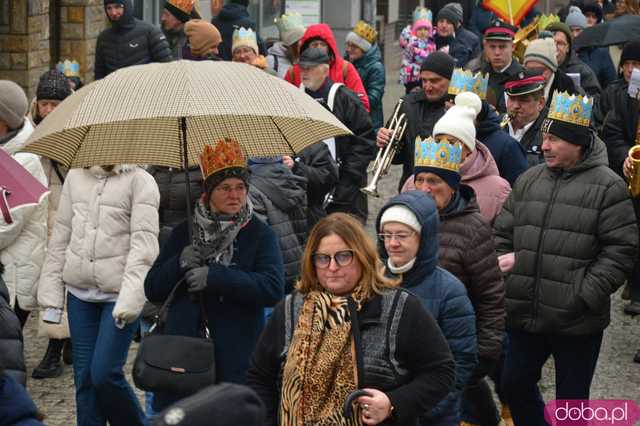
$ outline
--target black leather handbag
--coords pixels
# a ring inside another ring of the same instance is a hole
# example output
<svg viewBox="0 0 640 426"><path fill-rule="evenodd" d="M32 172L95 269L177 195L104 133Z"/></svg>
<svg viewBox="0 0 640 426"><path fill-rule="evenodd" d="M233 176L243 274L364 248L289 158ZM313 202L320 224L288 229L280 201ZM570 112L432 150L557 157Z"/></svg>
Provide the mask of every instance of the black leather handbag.
<svg viewBox="0 0 640 426"><path fill-rule="evenodd" d="M193 337L163 334L168 309L178 288L185 280L180 280L172 290L156 316L154 324L144 336L141 342L134 362L132 374L134 382L137 388L152 392L165 392L183 396L191 395L206 387L216 383L214 342L209 332L208 321L204 304L204 295L198 295L202 321L200 325L202 337Z"/></svg>

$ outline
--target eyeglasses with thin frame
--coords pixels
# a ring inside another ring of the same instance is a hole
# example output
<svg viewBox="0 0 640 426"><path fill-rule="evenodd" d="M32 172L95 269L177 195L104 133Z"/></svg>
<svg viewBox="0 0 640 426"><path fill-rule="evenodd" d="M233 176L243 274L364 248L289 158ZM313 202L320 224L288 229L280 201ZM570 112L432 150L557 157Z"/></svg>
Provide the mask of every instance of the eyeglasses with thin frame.
<svg viewBox="0 0 640 426"><path fill-rule="evenodd" d="M314 253L312 258L316 267L323 269L329 267L333 259L338 267L344 267L348 266L353 262L354 254L353 250L341 250L331 255L323 253Z"/></svg>
<svg viewBox="0 0 640 426"><path fill-rule="evenodd" d="M415 234L414 230L409 232L387 233L382 233L378 234L378 238L383 242L389 242L394 239L400 243L404 243Z"/></svg>

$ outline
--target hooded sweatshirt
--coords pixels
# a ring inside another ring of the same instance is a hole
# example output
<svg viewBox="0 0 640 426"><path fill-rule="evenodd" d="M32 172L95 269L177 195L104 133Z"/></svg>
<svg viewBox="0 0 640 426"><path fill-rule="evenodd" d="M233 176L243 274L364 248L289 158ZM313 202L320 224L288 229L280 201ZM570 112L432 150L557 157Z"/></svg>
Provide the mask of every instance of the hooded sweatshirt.
<svg viewBox="0 0 640 426"><path fill-rule="evenodd" d="M133 14L133 6L131 0L124 0L124 12L120 19L111 23L111 27L101 32L96 43L95 62L95 80L105 77L112 72L125 67L153 62L168 62L172 59L170 48L165 36L160 29L149 23L136 19Z"/></svg>
<svg viewBox="0 0 640 426"><path fill-rule="evenodd" d="M405 206L413 212L421 225L420 243L415 262L409 271L401 275L402 286L417 296L438 323L448 343L456 364L455 389L431 411L423 416L421 424L440 425L451 425L460 423L459 401L462 389L470 378L477 361L476 322L474 310L464 285L452 274L438 266L439 240L439 224L438 212L432 198L419 191L411 191L393 197L380 211L376 221L376 229L380 231L380 221L383 214L389 207L396 205ZM379 243L379 250L382 258L387 260L388 256L383 243Z"/></svg>
<svg viewBox="0 0 640 426"><path fill-rule="evenodd" d="M331 29L327 24L318 24L309 26L300 41L300 52L303 52L309 45L311 41L319 39L325 42L329 47L329 54L331 58L330 66L329 77L333 82L344 83L346 87L352 90L358 97L367 111L370 111L370 105L369 100L361 79L355 67L350 63L342 58L338 49L335 38ZM301 81L299 65L295 64L286 74L285 79L296 86L300 86Z"/></svg>

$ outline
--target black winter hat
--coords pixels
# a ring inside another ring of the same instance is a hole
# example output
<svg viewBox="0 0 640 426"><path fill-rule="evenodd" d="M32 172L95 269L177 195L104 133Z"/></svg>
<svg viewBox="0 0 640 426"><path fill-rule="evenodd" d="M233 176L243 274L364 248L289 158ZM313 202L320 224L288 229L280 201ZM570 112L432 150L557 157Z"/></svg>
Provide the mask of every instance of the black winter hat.
<svg viewBox="0 0 640 426"><path fill-rule="evenodd" d="M52 69L44 73L40 78L36 93L37 100L47 99L48 100L58 100L62 101L72 93L68 79L60 72L54 69Z"/></svg>
<svg viewBox="0 0 640 426"><path fill-rule="evenodd" d="M436 22L442 19L445 19L454 24L456 27L462 23L463 17L463 9L460 3L448 3L440 9L438 13L436 18Z"/></svg>
<svg viewBox="0 0 640 426"><path fill-rule="evenodd" d="M228 383L221 384L210 386L191 396L175 403L162 412L153 423L154 426L176 425L201 426L209 425L224 426L259 426L265 423L265 409L262 402L255 392L246 386Z"/></svg>
<svg viewBox="0 0 640 426"><path fill-rule="evenodd" d="M455 65L455 59L446 53L439 51L437 51L427 56L421 65L420 72L426 71L430 71L450 80L452 76Z"/></svg>
<svg viewBox="0 0 640 426"><path fill-rule="evenodd" d="M104 0L104 7L105 7L109 4L118 4L123 6L124 8L126 0Z"/></svg>
<svg viewBox="0 0 640 426"><path fill-rule="evenodd" d="M581 11L582 9L583 14L585 14L589 12L595 14L597 19L597 23L601 23L603 19L603 11L599 4L595 2L591 3L586 3L582 6Z"/></svg>
<svg viewBox="0 0 640 426"><path fill-rule="evenodd" d="M640 61L640 39L636 40L628 41L624 46L621 55L620 62L620 66L624 65L624 62L629 60Z"/></svg>

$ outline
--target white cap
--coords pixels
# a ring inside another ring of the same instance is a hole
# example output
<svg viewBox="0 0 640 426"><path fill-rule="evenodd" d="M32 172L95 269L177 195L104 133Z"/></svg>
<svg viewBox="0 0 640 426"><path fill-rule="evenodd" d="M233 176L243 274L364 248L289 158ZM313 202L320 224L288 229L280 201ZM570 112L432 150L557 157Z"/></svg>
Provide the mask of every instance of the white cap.
<svg viewBox="0 0 640 426"><path fill-rule="evenodd" d="M380 220L380 226L381 230L385 223L391 222L395 222L403 224L408 226L418 232L421 232L422 227L419 222L415 214L408 207L401 205L393 205L385 210Z"/></svg>
<svg viewBox="0 0 640 426"><path fill-rule="evenodd" d="M433 136L443 135L447 135L455 137L459 140L473 152L476 146L476 130L474 121L478 111L475 106L461 105L456 104L447 111L435 124L433 130Z"/></svg>

